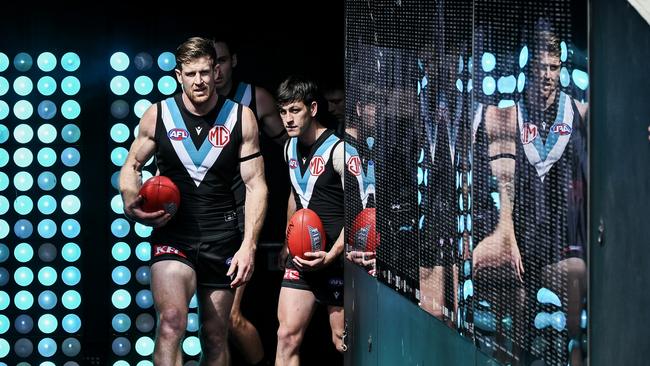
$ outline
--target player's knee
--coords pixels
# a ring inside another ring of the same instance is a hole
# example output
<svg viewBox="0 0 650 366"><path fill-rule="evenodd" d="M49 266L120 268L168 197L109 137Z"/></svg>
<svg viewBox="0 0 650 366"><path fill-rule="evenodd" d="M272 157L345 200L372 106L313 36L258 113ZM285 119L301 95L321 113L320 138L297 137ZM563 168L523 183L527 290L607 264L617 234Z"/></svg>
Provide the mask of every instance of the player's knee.
<svg viewBox="0 0 650 366"><path fill-rule="evenodd" d="M216 327L202 326L200 334L202 345L203 352L206 353L206 358L211 359L211 355L219 356L224 351L227 346L227 330L220 327Z"/></svg>
<svg viewBox="0 0 650 366"><path fill-rule="evenodd" d="M302 336L297 329L291 329L290 327L284 326L281 324L279 328L277 333L278 339L278 348L289 351L298 349L302 341Z"/></svg>
<svg viewBox="0 0 650 366"><path fill-rule="evenodd" d="M185 331L187 323L187 316L185 312L175 308L168 308L170 309L165 309L160 312L159 315L160 336L170 338L180 338Z"/></svg>

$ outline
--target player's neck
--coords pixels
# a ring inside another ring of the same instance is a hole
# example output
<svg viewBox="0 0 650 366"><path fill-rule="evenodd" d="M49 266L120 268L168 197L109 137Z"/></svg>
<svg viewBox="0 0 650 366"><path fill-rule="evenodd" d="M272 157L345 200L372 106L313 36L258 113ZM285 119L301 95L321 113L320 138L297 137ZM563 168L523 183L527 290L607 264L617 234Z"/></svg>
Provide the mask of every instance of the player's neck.
<svg viewBox="0 0 650 366"><path fill-rule="evenodd" d="M548 110L554 103L556 99L558 92L558 90L556 90L550 94L548 98L546 98L544 106L544 111Z"/></svg>
<svg viewBox="0 0 650 366"><path fill-rule="evenodd" d="M325 132L326 128L317 121L315 119L309 129L298 138L300 143L304 145L309 146L313 145L324 132Z"/></svg>
<svg viewBox="0 0 650 366"><path fill-rule="evenodd" d="M191 101L187 95L183 92L182 98L183 103L188 112L195 115L202 116L206 114L212 110L216 106L218 99L218 94L214 93L208 100L203 103L197 104Z"/></svg>

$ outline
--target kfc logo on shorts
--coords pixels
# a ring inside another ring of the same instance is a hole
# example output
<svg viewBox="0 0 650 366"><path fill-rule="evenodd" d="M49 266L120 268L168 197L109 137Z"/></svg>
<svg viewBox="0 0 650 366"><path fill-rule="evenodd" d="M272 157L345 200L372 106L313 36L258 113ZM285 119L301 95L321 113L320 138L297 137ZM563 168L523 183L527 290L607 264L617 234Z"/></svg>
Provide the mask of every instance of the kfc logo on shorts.
<svg viewBox="0 0 650 366"><path fill-rule="evenodd" d="M311 161L309 166L310 172L312 176L319 176L324 172L325 168L325 163L324 159L320 156L315 156Z"/></svg>
<svg viewBox="0 0 650 366"><path fill-rule="evenodd" d="M173 128L175 129L171 129L168 133L168 137L170 140L179 141L183 140L189 137L189 133L187 130L178 128Z"/></svg>
<svg viewBox="0 0 650 366"><path fill-rule="evenodd" d="M209 142L214 146L218 148L222 148L228 144L230 140L230 131L224 126L215 126L209 131L208 138Z"/></svg>
<svg viewBox="0 0 650 366"><path fill-rule="evenodd" d="M524 145L531 143L538 135L538 129L536 125L528 123L524 123L522 128L521 135L521 140Z"/></svg>
<svg viewBox="0 0 650 366"><path fill-rule="evenodd" d="M347 165L348 169L353 175L358 176L361 174L361 161L359 157L360 156L353 156L348 160Z"/></svg>
<svg viewBox="0 0 650 366"><path fill-rule="evenodd" d="M186 255L181 251L171 246L165 245L154 245L153 250L154 248L154 257L162 255L170 254L177 255L181 257L186 258Z"/></svg>
<svg viewBox="0 0 650 366"><path fill-rule="evenodd" d="M298 167L298 162L295 158L291 158L289 161L289 165L290 169L294 169Z"/></svg>
<svg viewBox="0 0 650 366"><path fill-rule="evenodd" d="M564 123L556 123L558 124L554 124L551 128L551 132L561 135L567 135L571 134L572 130L572 129L568 124Z"/></svg>
<svg viewBox="0 0 650 366"><path fill-rule="evenodd" d="M283 279L285 280L292 281L296 281L300 279L300 275L298 271L294 269L292 269L286 268L285 271Z"/></svg>

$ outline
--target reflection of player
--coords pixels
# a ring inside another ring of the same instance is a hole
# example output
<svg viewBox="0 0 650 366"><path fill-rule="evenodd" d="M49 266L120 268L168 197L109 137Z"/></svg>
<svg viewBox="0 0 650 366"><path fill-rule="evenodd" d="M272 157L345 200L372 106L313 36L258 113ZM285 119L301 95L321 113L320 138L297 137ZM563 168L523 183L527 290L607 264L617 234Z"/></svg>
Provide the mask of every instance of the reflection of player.
<svg viewBox="0 0 650 366"><path fill-rule="evenodd" d="M462 114L462 93L449 93L457 77L452 71L456 69L453 62L459 58L449 55L442 62L431 54L424 54L423 61L426 82L420 94L420 113L426 138L422 139L425 158L422 165L430 182L423 188L422 201L426 214L422 232L423 238L420 250L420 288L421 292L420 305L423 309L440 319L447 319L453 324L458 304L455 288L458 282L457 264L458 254L456 248L458 205L456 195L456 185L454 159L457 133Z"/></svg>
<svg viewBox="0 0 650 366"><path fill-rule="evenodd" d="M254 116L249 109L217 95L214 89L214 81L219 72L212 42L206 39L195 37L181 44L176 51L176 77L181 84L183 92L154 105L145 112L140 122L140 129L120 174L120 188L124 201L125 213L136 221L156 227L152 235L151 287L158 318L158 325L154 355L155 365L181 365L182 357L179 346L186 327L189 300L197 290L201 322L202 362L207 365L224 365L228 363L227 330L234 288L246 283L252 274L255 248L266 206L266 188L263 171L263 162L259 157L258 134ZM142 166L154 153L160 174L171 178L181 191L181 205L177 214L171 219L163 211L147 214L141 211L142 198L137 195L140 184ZM238 166L247 189L247 222L243 240L237 227L234 198L229 186ZM228 277L237 274L233 281Z"/></svg>
<svg viewBox="0 0 650 366"><path fill-rule="evenodd" d="M363 85L361 92L361 96L355 105L355 112L354 117L346 127L345 144L346 153L345 158L347 169L350 174L346 174L346 208L346 227L351 228L355 219L363 209L376 207L375 196L375 162L373 158L373 153L376 119L376 104L378 96L376 88L370 85ZM359 233L348 231L348 237L346 241L348 244L346 257L350 260L367 268L370 274L375 274L375 250L368 251L362 238L358 237Z"/></svg>
<svg viewBox="0 0 650 366"><path fill-rule="evenodd" d="M531 309L538 290L546 286L561 296L568 294L568 304L563 304L562 310L568 310L568 332L570 337L579 336L580 311L585 291L584 277L586 268L583 257L586 240L586 176L587 162L585 114L587 105L579 103L559 89L561 43L545 21L540 21L534 34L536 38L529 77L530 82L523 97L515 107L500 112L489 106L484 111L488 136L500 134L501 138L490 141L489 154L493 157L492 170L499 180L501 199L500 221L495 232L502 230L500 238L493 235L484 239L474 251L475 270L488 267L508 266L513 269L516 277L525 280ZM572 364L581 364L580 347L573 347Z"/></svg>
<svg viewBox="0 0 650 366"><path fill-rule="evenodd" d="M327 305L332 333L332 340L339 352L346 350L343 341L344 322L343 313L343 269L340 255L343 251L344 225L344 143L334 134L334 130L325 128L320 120L319 92L314 82L296 77L290 77L280 85L277 95L283 121L290 139L285 146L285 155L292 184L287 213L289 219L297 209L308 208L314 211L321 219L326 232L328 251L310 252L305 253L306 259L290 257L286 245L281 252L281 261L285 259L286 268L278 305L279 326L276 365L299 365L299 348L318 301Z"/></svg>
<svg viewBox="0 0 650 366"><path fill-rule="evenodd" d="M338 124L337 131L341 132L345 128L345 95L342 83L329 81L322 84L322 91L323 97L328 101L328 111L336 120Z"/></svg>
<svg viewBox="0 0 650 366"><path fill-rule="evenodd" d="M249 107L257 117L259 130L265 133L272 140L282 144L286 138L286 133L278 114L274 99L270 93L263 88L242 82L235 83L233 79L233 72L237 65L237 55L228 42L221 40L214 41L217 58L217 63L221 71L215 82L216 93ZM236 291L230 319L230 330L234 344L238 347L248 363L255 364L260 363L264 356L264 350L258 332L252 323L242 315L240 307L244 292L246 286L240 286ZM243 233L244 227L244 209L245 187L239 174L237 174L233 182L233 188L238 212L239 228Z"/></svg>

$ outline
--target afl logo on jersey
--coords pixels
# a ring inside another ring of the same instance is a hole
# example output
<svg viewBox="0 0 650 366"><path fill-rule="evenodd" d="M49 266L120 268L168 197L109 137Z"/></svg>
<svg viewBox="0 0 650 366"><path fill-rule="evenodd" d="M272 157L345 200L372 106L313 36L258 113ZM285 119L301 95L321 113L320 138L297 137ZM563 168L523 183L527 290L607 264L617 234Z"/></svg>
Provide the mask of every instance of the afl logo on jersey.
<svg viewBox="0 0 650 366"><path fill-rule="evenodd" d="M310 172L312 176L319 176L324 172L325 168L325 164L324 159L320 156L316 156L312 158L312 159L309 166Z"/></svg>
<svg viewBox="0 0 650 366"><path fill-rule="evenodd" d="M294 169L298 167L298 162L295 158L291 158L288 163L290 168L290 169Z"/></svg>
<svg viewBox="0 0 650 366"><path fill-rule="evenodd" d="M524 123L521 132L521 140L524 145L531 143L538 135L538 129L536 125L528 123Z"/></svg>
<svg viewBox="0 0 650 366"><path fill-rule="evenodd" d="M215 126L209 131L208 138L209 142L214 146L218 148L222 148L228 144L230 140L230 133L229 129L224 126Z"/></svg>
<svg viewBox="0 0 650 366"><path fill-rule="evenodd" d="M187 130L178 128L173 128L175 129L171 129L168 133L168 139L178 141L183 140L189 137L189 133Z"/></svg>
<svg viewBox="0 0 650 366"><path fill-rule="evenodd" d="M347 165L348 169L353 175L358 176L361 174L361 161L359 157L360 156L353 156L348 160Z"/></svg>
<svg viewBox="0 0 650 366"><path fill-rule="evenodd" d="M572 130L572 129L568 124L564 123L555 123L551 128L551 132L561 135L567 135L571 134Z"/></svg>

